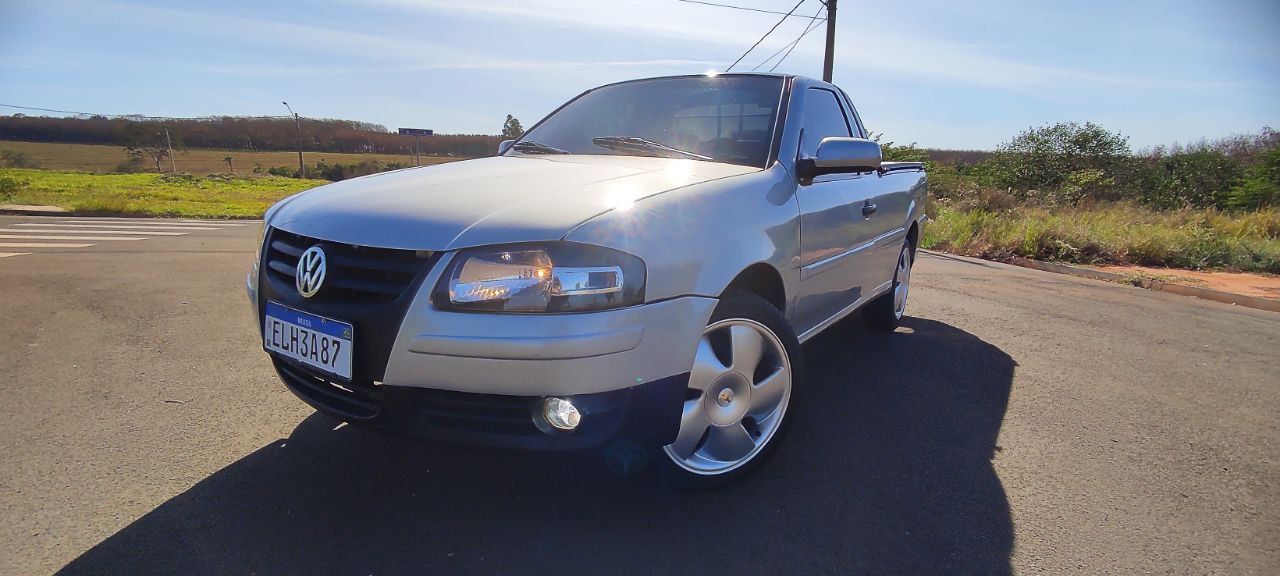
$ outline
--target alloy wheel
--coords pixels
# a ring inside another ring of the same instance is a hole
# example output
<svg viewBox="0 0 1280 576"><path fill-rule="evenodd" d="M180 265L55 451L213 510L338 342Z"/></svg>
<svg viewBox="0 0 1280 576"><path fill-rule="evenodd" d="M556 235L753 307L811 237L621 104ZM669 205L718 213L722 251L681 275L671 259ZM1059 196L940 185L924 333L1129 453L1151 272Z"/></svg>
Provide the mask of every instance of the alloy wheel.
<svg viewBox="0 0 1280 576"><path fill-rule="evenodd" d="M900 319L904 316L908 296L912 265L912 258L909 246L904 246L899 258L895 275L894 296L894 314L896 319Z"/></svg>
<svg viewBox="0 0 1280 576"><path fill-rule="evenodd" d="M713 323L706 328L698 344L677 439L663 449L674 463L687 471L703 475L724 474L744 465L758 455L780 428L791 393L792 375L791 362L780 339L763 324L745 318L732 318Z"/></svg>

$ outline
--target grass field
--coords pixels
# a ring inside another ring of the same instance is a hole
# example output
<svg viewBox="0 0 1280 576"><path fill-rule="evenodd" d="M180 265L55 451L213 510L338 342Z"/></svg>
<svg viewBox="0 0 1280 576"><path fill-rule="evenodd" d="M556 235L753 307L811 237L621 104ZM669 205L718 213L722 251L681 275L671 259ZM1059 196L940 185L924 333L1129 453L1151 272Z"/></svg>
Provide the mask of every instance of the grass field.
<svg viewBox="0 0 1280 576"><path fill-rule="evenodd" d="M184 175L135 174L98 174L83 172L27 169L0 169L0 184L4 185L2 203L56 206L81 213L125 213L180 217L225 218L259 218L271 204L296 192L329 183L323 180L306 180L278 177L199 177Z"/></svg>
<svg viewBox="0 0 1280 576"><path fill-rule="evenodd" d="M1243 213L1227 213L1211 209L1158 211L1126 202L1089 207L1043 207L1020 205L1005 209L959 208L936 204L930 208L931 221L925 226L922 246L954 253L997 260L1006 260L1011 256L1086 264L1137 265L1201 270L1214 269L1280 274L1280 208Z"/></svg>
<svg viewBox="0 0 1280 576"><path fill-rule="evenodd" d="M98 172L110 172L127 159L122 147L110 145L71 144L0 141L0 151L9 150L23 153L41 169ZM200 175L229 173L228 165L224 158L229 155L233 157L233 165L237 174L248 175L258 165L263 171L276 166L297 167L297 152L260 152L192 149L175 151L177 171ZM305 162L309 167L321 161L331 164L340 163L357 163L367 159L383 162L396 162L410 166L415 162L412 155L358 154L318 152L304 152ZM436 164L457 160L461 158L422 156L422 165ZM170 163L167 158L162 164L165 172L170 172ZM154 165L147 162L143 169L153 169Z"/></svg>

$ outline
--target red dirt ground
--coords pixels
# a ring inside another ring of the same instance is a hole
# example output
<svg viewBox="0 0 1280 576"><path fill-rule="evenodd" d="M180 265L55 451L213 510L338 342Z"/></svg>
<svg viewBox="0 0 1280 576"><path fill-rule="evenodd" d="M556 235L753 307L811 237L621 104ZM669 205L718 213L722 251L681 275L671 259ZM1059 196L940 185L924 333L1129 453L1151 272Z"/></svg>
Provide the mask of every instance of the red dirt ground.
<svg viewBox="0 0 1280 576"><path fill-rule="evenodd" d="M1107 272L1151 278L1166 282L1216 290L1237 294L1276 300L1280 300L1280 276L1245 273L1217 272L1208 272L1136 266L1098 266L1093 268Z"/></svg>

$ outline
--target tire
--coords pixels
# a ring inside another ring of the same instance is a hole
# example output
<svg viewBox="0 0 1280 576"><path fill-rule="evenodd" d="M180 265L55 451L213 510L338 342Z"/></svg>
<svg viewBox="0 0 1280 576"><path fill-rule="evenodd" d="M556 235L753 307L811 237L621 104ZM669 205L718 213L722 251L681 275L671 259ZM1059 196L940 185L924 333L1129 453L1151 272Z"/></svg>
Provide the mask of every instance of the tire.
<svg viewBox="0 0 1280 576"><path fill-rule="evenodd" d="M870 327L878 330L891 331L898 327L905 313L910 285L911 272L914 260L910 242L904 241L894 272L892 288L887 292L866 305L862 312L864 323Z"/></svg>
<svg viewBox="0 0 1280 576"><path fill-rule="evenodd" d="M699 343L687 392L679 435L672 444L657 449L653 461L665 481L685 489L706 489L726 485L747 476L769 457L780 443L796 405L796 391L802 379L801 351L796 335L779 310L760 297L731 289L721 298Z"/></svg>

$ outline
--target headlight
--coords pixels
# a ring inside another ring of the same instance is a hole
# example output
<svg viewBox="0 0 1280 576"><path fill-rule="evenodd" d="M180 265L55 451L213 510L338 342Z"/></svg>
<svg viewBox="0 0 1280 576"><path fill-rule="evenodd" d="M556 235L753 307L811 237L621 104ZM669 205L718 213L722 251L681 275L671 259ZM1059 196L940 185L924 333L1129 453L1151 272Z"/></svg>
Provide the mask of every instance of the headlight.
<svg viewBox="0 0 1280 576"><path fill-rule="evenodd" d="M264 219L263 227L257 246L249 277L249 283L256 288L258 283L259 269L262 258L265 241L269 228Z"/></svg>
<svg viewBox="0 0 1280 576"><path fill-rule="evenodd" d="M645 267L640 258L618 251L597 246L562 242L477 248L461 251L455 258L435 289L434 300L437 306L444 309L526 313L549 312L576 312L623 307L641 303L644 297Z"/></svg>

